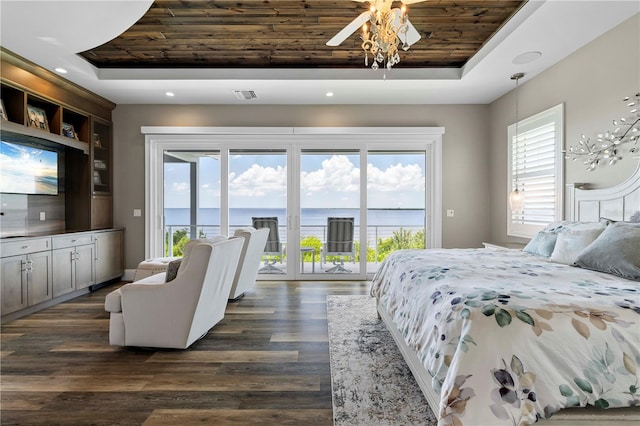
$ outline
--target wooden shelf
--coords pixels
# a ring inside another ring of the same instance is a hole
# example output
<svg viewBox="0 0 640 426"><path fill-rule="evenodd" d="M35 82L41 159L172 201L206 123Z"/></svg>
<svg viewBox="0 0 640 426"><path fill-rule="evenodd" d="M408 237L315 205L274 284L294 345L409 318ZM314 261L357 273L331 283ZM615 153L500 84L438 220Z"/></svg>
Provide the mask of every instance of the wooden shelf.
<svg viewBox="0 0 640 426"><path fill-rule="evenodd" d="M9 121L3 120L0 125L2 132L11 132L17 134L39 138L83 151L87 156L90 152L90 148L88 143L80 141L35 128L29 127Z"/></svg>

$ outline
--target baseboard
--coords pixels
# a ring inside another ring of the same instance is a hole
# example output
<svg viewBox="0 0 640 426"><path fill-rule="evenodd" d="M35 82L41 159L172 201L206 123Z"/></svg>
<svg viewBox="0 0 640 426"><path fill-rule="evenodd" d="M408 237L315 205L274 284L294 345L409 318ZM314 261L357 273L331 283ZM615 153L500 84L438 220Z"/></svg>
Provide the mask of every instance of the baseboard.
<svg viewBox="0 0 640 426"><path fill-rule="evenodd" d="M124 273L121 278L122 282L123 281L133 282L136 270L136 269L126 269L125 268Z"/></svg>

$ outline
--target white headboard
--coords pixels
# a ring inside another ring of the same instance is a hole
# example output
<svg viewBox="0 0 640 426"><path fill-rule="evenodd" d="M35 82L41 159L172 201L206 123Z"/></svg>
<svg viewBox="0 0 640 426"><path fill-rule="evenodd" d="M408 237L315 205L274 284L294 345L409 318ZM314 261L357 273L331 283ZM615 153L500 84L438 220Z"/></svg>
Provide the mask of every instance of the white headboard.
<svg viewBox="0 0 640 426"><path fill-rule="evenodd" d="M570 220L586 222L598 221L602 216L614 220L629 220L634 213L640 210L640 162L634 174L630 178L618 185L609 188L592 190L575 188L573 184L568 184L566 193L569 197L570 207Z"/></svg>

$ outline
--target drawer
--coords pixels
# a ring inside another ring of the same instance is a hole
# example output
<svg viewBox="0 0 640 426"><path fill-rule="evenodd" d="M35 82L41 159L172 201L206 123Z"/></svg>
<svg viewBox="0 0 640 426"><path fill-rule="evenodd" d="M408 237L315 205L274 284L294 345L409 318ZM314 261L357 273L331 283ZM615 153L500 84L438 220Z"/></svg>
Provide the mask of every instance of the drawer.
<svg viewBox="0 0 640 426"><path fill-rule="evenodd" d="M57 236L53 238L53 249L57 249L82 245L91 244L93 243L93 238L92 234L72 234L74 235Z"/></svg>
<svg viewBox="0 0 640 426"><path fill-rule="evenodd" d="M1 256L6 257L26 254L36 252L51 250L51 238L47 237L45 238L30 238L19 241L11 242L2 242L1 247Z"/></svg>

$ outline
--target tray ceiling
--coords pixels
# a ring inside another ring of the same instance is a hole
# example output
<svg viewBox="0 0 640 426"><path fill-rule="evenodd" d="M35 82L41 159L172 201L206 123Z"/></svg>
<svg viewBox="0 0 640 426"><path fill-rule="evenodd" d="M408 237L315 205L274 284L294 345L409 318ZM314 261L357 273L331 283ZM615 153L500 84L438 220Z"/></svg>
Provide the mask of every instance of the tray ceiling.
<svg viewBox="0 0 640 426"><path fill-rule="evenodd" d="M98 68L234 68L241 67L264 68L364 68L364 55L360 47L360 31L356 32L338 47L329 47L324 44L362 12L367 10L368 4L349 0L230 0L200 1L156 0L143 17L118 37L100 46L81 53L84 58ZM401 52L401 61L395 68L437 68L460 67L526 2L520 1L475 0L468 1L427 0L409 6L409 19L423 37L407 53Z"/></svg>

